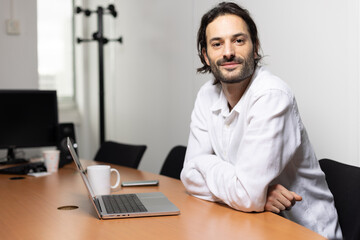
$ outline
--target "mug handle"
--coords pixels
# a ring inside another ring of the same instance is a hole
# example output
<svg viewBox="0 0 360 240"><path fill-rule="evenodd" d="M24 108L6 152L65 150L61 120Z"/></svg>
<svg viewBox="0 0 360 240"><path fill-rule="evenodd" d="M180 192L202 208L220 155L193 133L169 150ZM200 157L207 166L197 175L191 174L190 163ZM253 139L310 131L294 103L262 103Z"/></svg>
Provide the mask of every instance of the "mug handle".
<svg viewBox="0 0 360 240"><path fill-rule="evenodd" d="M115 172L117 176L117 180L115 184L111 186L111 189L115 189L119 186L120 182L120 173L118 172L119 171L113 168L111 168L110 170L110 174L111 172Z"/></svg>

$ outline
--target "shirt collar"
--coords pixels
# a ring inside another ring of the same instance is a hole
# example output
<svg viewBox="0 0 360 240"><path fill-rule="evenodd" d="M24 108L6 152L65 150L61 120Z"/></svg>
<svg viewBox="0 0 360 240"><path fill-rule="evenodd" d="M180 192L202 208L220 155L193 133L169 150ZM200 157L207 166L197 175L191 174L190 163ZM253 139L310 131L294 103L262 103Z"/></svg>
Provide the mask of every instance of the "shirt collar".
<svg viewBox="0 0 360 240"><path fill-rule="evenodd" d="M220 95L217 101L215 101L215 102L210 109L213 113L221 113L221 115L226 116L230 113L229 112L228 102L226 98L224 93L223 93L222 89L221 89L220 94ZM220 87L221 88L221 85Z"/></svg>

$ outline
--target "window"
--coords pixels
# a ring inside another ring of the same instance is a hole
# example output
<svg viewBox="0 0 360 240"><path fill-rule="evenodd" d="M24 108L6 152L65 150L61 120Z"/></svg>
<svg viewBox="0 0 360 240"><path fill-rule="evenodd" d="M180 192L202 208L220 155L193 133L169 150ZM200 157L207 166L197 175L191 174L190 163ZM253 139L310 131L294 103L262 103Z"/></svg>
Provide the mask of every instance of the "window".
<svg viewBox="0 0 360 240"><path fill-rule="evenodd" d="M73 0L37 0L37 8L38 44L38 62L39 84L39 89L56 90L60 103L69 102L73 102L75 93L75 85L73 42Z"/></svg>

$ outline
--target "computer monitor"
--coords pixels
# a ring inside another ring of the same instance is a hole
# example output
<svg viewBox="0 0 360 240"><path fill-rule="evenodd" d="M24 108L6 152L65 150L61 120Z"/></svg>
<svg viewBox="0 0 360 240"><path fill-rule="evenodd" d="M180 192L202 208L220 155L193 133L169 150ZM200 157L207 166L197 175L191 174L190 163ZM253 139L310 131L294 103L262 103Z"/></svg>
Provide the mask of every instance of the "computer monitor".
<svg viewBox="0 0 360 240"><path fill-rule="evenodd" d="M0 90L0 149L7 149L8 151L6 158L6 161L0 161L3 163L16 163L24 161L26 159L16 159L15 148L45 147L57 145L58 119L58 112L56 91L32 90Z"/></svg>

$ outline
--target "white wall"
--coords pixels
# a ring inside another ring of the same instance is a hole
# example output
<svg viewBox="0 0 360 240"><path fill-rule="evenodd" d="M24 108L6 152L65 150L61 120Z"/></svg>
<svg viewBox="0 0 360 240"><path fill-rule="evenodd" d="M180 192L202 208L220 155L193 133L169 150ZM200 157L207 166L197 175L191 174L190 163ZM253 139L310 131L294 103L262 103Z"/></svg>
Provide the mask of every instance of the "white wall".
<svg viewBox="0 0 360 240"><path fill-rule="evenodd" d="M117 47L118 53L116 75L116 80L114 84L113 103L115 103L113 118L114 131L112 137L121 141L147 144L148 148L139 168L155 172L158 172L160 167L168 152L172 147L179 144L187 145L189 118L193 103L193 88L194 76L192 58L193 54L192 23L192 1L158 1L139 0L137 1L119 1L118 7L120 14L117 34L124 36L124 45Z"/></svg>
<svg viewBox="0 0 360 240"><path fill-rule="evenodd" d="M37 57L37 34L36 11L36 0L32 0L14 1L13 10L14 18L20 21L20 35L6 35L5 21L10 18L10 0L0 0L0 89L7 89L17 88L30 89L34 89L38 88Z"/></svg>

